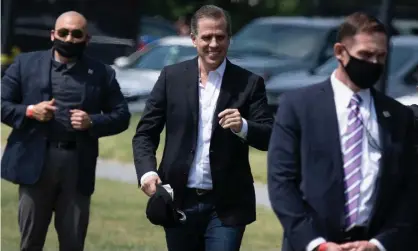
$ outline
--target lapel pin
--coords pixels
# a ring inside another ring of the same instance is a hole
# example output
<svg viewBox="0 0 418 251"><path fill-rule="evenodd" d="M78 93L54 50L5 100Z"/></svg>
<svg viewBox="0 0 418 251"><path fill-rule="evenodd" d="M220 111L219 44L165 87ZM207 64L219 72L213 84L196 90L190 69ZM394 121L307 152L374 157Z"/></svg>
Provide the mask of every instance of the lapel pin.
<svg viewBox="0 0 418 251"><path fill-rule="evenodd" d="M389 112L387 111L383 111L383 116L387 118L391 116Z"/></svg>
<svg viewBox="0 0 418 251"><path fill-rule="evenodd" d="M93 74L93 70L92 69L88 69L88 74L91 74L89 75Z"/></svg>

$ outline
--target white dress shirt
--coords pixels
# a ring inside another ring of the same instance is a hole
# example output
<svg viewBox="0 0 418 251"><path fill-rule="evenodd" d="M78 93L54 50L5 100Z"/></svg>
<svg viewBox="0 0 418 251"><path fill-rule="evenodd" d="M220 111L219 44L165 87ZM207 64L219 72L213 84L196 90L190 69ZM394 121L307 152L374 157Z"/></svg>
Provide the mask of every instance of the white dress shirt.
<svg viewBox="0 0 418 251"><path fill-rule="evenodd" d="M363 152L361 169L362 179L360 187L359 207L356 226L365 226L370 216L375 200L375 196L374 189L379 170L381 155L381 148L377 118L373 98L369 89L362 90L357 93L362 99L360 106L360 112L364 127L362 153ZM346 131L350 109L348 106L354 93L351 89L335 77L335 71L331 76L331 83L333 91L339 128L341 147L343 153L343 143L347 139ZM310 242L306 250L311 251L316 247L327 241L323 238L317 238ZM373 239L369 241L377 246L380 251L387 251L377 239Z"/></svg>
<svg viewBox="0 0 418 251"><path fill-rule="evenodd" d="M187 185L187 187L204 189L208 190L212 190L212 181L209 154L210 144L212 132L212 122L214 117L219 115L214 114L220 91L223 77L226 66L226 58L221 65L215 70L209 72L206 84L204 85L201 83L200 78L198 83L199 87L199 109L198 132L196 152L190 170ZM247 135L248 127L247 121L243 118L242 119L243 123L241 131L238 133L233 132L238 136L245 139ZM140 183L143 184L144 180L151 175L159 175L155 172L146 172L141 178Z"/></svg>

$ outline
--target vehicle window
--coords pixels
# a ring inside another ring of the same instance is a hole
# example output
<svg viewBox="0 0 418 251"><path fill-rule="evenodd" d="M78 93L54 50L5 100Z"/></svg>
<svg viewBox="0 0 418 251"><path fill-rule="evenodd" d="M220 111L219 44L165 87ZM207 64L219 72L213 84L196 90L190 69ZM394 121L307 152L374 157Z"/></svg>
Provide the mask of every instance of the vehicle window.
<svg viewBox="0 0 418 251"><path fill-rule="evenodd" d="M156 46L143 54L132 66L133 68L137 68L157 70L161 70L164 66L172 64L177 63L180 58L190 56L196 55L197 53L195 48L190 46Z"/></svg>
<svg viewBox="0 0 418 251"><path fill-rule="evenodd" d="M396 72L400 70L412 57L413 53L413 49L412 49L408 47L404 47L396 46L395 48L394 46L391 55L389 69L389 74L395 73ZM326 62L326 63L316 69L318 70L314 71L319 75L330 75L338 65L337 61L334 57L330 59Z"/></svg>
<svg viewBox="0 0 418 251"><path fill-rule="evenodd" d="M330 31L325 42L323 50L319 58L318 63L321 64L322 64L332 57L334 56L334 46L336 42L337 31L336 29L332 29L334 30Z"/></svg>
<svg viewBox="0 0 418 251"><path fill-rule="evenodd" d="M319 75L328 75L332 74L333 71L338 67L338 63L334 56L333 58L330 58L327 62L320 66L315 70L315 73Z"/></svg>
<svg viewBox="0 0 418 251"><path fill-rule="evenodd" d="M418 84L418 63L411 71L407 76L405 80L407 84L413 85L417 86Z"/></svg>
<svg viewBox="0 0 418 251"><path fill-rule="evenodd" d="M397 72L408 62L412 59L412 55L414 54L414 50L412 48L408 47L401 47L397 46L399 47L393 47L393 48L390 59L391 60L390 65L389 72L392 73Z"/></svg>
<svg viewBox="0 0 418 251"><path fill-rule="evenodd" d="M267 55L281 57L287 57L301 59L308 57L316 50L318 49L322 38L326 33L326 29L311 27L296 26L280 24L253 24L245 28L232 38L231 50L263 53Z"/></svg>

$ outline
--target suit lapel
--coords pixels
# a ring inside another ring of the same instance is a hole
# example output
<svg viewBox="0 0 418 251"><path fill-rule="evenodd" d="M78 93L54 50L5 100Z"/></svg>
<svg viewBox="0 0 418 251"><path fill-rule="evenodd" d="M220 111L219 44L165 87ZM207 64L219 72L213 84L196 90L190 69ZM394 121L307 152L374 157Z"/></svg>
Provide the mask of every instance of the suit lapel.
<svg viewBox="0 0 418 251"><path fill-rule="evenodd" d="M219 125L219 119L218 114L227 108L231 108L233 107L228 107L228 104L231 98L232 93L234 93L233 90L234 80L235 82L237 80L233 78L233 69L232 64L228 61L230 60L226 59L226 64L225 71L223 77L219 95L216 106L213 116L212 123L212 135L215 130Z"/></svg>
<svg viewBox="0 0 418 251"><path fill-rule="evenodd" d="M92 90L92 88L89 88L93 79L94 74L94 70L90 68L90 63L87 57L83 56L79 62L77 62L78 65L73 66L78 68L74 70L80 71L78 72L83 76L81 79L83 87L84 85L83 91L81 94L81 108L85 107L88 101L88 96L91 95L95 95L95 93L88 93L88 90Z"/></svg>
<svg viewBox="0 0 418 251"><path fill-rule="evenodd" d="M316 103L312 105L309 111L312 124L312 137L316 139L315 143L311 146L313 147L312 151L317 151L323 156L313 156L322 161L317 167L326 169L321 171L329 175L326 180L327 184L322 184L326 189L328 191L332 191L335 197L334 202L335 212L338 212L338 220L342 226L344 223L344 205L345 201L344 190L344 177L343 162L341 148L339 127L337 113L334 99L334 95L330 80L328 80L320 85L322 85L312 102ZM324 160L331 160L328 162Z"/></svg>
<svg viewBox="0 0 418 251"><path fill-rule="evenodd" d="M321 121L320 126L323 134L318 135L325 138L323 139L328 139L330 141L324 143L324 146L328 147L333 156L333 160L335 163L335 165L340 167L343 165L341 149L340 135L337 115L334 98L334 95L330 81L324 83L322 88L315 102L318 102L318 109L314 116ZM338 173L338 177L343 175L341 168L335 168ZM325 137L322 135L336 135L329 137Z"/></svg>
<svg viewBox="0 0 418 251"><path fill-rule="evenodd" d="M319 173L327 176L320 185L318 184L326 195L332 198L332 208L329 216L334 222L338 223L341 227L345 225L344 206L345 202L344 187L344 173L340 139L340 133L336 108L334 98L334 92L332 88L330 79L318 85L318 89L311 91L311 97L305 101L308 107L307 111L309 124L308 126L309 150L312 154L312 168L317 168Z"/></svg>
<svg viewBox="0 0 418 251"><path fill-rule="evenodd" d="M371 93L373 97L377 120L379 127L380 148L382 152L377 180L376 181L374 190L376 195L375 199L375 203L373 207L371 216L373 216L377 209L380 205L383 199L385 193L385 189L388 188L387 183L390 176L392 165L389 163L391 150L392 140L391 135L393 121L392 121L390 108L385 105L387 104L384 100L382 94L378 93L373 89L371 89Z"/></svg>
<svg viewBox="0 0 418 251"><path fill-rule="evenodd" d="M45 101L50 100L52 95L50 76L51 67L52 59L52 50L48 50L43 53L42 57L40 57L38 67L34 67L34 69L38 69L32 74L38 75L39 77L42 100Z"/></svg>
<svg viewBox="0 0 418 251"><path fill-rule="evenodd" d="M187 64L184 74L187 87L186 94L187 92L187 98L191 111L194 124L196 126L198 125L199 107L199 77L198 60L198 56ZM212 135L217 127L219 121L218 114L225 109L226 109L231 97L232 90L233 84L233 72L232 64L226 59L226 65L224 75L222 81L221 87L214 114L212 122Z"/></svg>
<svg viewBox="0 0 418 251"><path fill-rule="evenodd" d="M374 89L370 89L374 100L375 111L376 109L377 120L379 127L379 135L382 152L382 160L387 157L388 153L388 146L390 146L391 140L391 130L392 126L391 113L389 107L386 107L384 100L381 98L383 98L380 93L377 93ZM383 161L380 163L384 163Z"/></svg>
<svg viewBox="0 0 418 251"><path fill-rule="evenodd" d="M184 74L187 87L186 93L187 95L187 100L188 100L192 115L194 125L197 127L198 123L199 109L199 78L198 61L198 57L196 57L187 64Z"/></svg>

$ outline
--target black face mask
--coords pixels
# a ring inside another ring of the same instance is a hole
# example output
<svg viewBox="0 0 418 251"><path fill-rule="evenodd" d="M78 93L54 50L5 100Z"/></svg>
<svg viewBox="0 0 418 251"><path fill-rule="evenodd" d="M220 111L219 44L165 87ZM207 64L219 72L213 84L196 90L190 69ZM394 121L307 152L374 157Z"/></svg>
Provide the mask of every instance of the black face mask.
<svg viewBox="0 0 418 251"><path fill-rule="evenodd" d="M378 80L382 74L385 65L378 63L372 63L365 60L362 60L352 56L349 53L350 59L346 66L344 66L346 72L350 79L355 85L361 89L368 89L375 85Z"/></svg>
<svg viewBox="0 0 418 251"><path fill-rule="evenodd" d="M83 53L86 46L86 42L85 41L76 43L68 42L63 41L55 38L53 42L53 48L62 56L68 58L81 57Z"/></svg>

